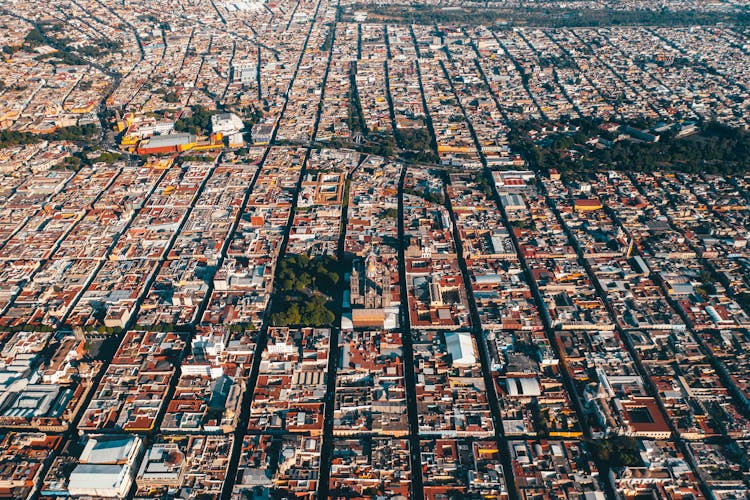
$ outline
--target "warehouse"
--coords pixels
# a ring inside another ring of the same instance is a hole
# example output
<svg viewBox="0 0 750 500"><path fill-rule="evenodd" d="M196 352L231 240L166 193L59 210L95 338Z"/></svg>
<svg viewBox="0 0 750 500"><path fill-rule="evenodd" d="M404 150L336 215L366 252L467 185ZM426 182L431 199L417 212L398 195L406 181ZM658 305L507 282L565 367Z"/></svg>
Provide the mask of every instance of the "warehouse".
<svg viewBox="0 0 750 500"><path fill-rule="evenodd" d="M188 134L170 134L168 135L154 136L148 139L141 141L137 149L137 154L152 154L175 153L189 150L195 145L196 141L195 137Z"/></svg>

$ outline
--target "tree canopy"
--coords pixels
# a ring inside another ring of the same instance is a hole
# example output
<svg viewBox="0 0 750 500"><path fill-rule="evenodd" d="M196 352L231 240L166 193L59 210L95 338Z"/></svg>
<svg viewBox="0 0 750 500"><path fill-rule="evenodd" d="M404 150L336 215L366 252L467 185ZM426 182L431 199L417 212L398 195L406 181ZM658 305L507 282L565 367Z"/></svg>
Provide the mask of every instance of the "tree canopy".
<svg viewBox="0 0 750 500"><path fill-rule="evenodd" d="M532 141L525 132L534 129L539 130L547 124L536 122L515 123L509 138L512 149L523 153L530 165L535 168L556 169L562 173L603 170L643 171L658 170L691 173L735 174L750 171L750 131L731 127L713 122L703 124L697 127L696 133L686 137L680 137L672 130L661 133L658 142L647 142L620 138L617 133L608 132L599 128L601 121L589 119L571 122L578 126L578 131L550 135L541 140ZM627 123L636 128L645 124Z"/></svg>
<svg viewBox="0 0 750 500"><path fill-rule="evenodd" d="M332 324L335 319L333 302L328 299L335 296L340 279L340 265L334 257L324 256L312 259L306 255L293 255L286 255L279 263L277 278L277 291L271 316L271 323L275 326L326 326Z"/></svg>

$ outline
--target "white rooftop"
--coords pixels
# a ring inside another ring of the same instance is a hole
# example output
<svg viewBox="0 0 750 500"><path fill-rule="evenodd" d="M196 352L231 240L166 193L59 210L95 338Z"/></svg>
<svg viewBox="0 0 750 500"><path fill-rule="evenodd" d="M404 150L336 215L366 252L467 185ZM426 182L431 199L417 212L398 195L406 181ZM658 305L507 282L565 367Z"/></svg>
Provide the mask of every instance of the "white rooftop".
<svg viewBox="0 0 750 500"><path fill-rule="evenodd" d="M452 358L453 366L469 366L477 363L477 359L473 341L469 332L448 332L445 335L447 349Z"/></svg>

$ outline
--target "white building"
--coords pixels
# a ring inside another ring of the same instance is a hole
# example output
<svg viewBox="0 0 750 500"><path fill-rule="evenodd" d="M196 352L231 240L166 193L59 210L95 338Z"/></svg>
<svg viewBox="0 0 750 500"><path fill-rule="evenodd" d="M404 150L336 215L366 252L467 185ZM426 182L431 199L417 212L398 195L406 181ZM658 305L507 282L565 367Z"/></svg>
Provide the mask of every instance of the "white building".
<svg viewBox="0 0 750 500"><path fill-rule="evenodd" d="M125 498L129 491L133 480L130 466L126 465L94 464L79 464L70 475L68 490L71 496L89 496L109 498Z"/></svg>
<svg viewBox="0 0 750 500"><path fill-rule="evenodd" d="M136 436L110 435L92 435L88 440L79 459L79 463L70 475L68 490L71 496L91 496L109 498L125 498L130 490L133 480L134 472L133 468L142 453L142 439Z"/></svg>
<svg viewBox="0 0 750 500"><path fill-rule="evenodd" d="M233 83L238 83L244 85L254 85L257 81L258 73L258 69L256 64L249 62L243 62L232 65L232 77Z"/></svg>
<svg viewBox="0 0 750 500"><path fill-rule="evenodd" d="M236 134L244 128L244 125L241 119L234 113L222 113L211 116L212 133L220 133L226 135Z"/></svg>
<svg viewBox="0 0 750 500"><path fill-rule="evenodd" d="M455 366L470 366L477 363L476 351L473 340L470 333L466 332L449 332L445 334L446 345L448 352L452 358L452 364Z"/></svg>

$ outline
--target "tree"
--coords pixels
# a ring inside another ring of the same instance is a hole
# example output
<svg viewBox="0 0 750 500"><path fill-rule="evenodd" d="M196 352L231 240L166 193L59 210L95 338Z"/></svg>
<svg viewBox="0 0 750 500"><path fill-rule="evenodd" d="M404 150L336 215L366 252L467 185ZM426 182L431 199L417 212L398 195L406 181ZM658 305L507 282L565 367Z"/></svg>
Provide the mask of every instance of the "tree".
<svg viewBox="0 0 750 500"><path fill-rule="evenodd" d="M177 95L174 91L169 91L171 92L166 93L163 99L166 103L178 103L179 99Z"/></svg>
<svg viewBox="0 0 750 500"><path fill-rule="evenodd" d="M277 312L271 315L271 323L276 326L288 326L301 324L302 318L297 304L294 303L289 305L289 306L286 310Z"/></svg>
<svg viewBox="0 0 750 500"><path fill-rule="evenodd" d="M45 37L37 28L33 28L26 36L24 39L24 45L31 48L39 46L45 44Z"/></svg>
<svg viewBox="0 0 750 500"><path fill-rule="evenodd" d="M303 325L310 326L326 326L332 324L335 318L332 306L327 297L332 297L337 291L337 286L340 280L340 266L337 260L330 256L317 257L312 259L306 255L286 255L279 261L277 277L277 293L273 300L274 308L271 318L273 324L277 326Z"/></svg>
<svg viewBox="0 0 750 500"><path fill-rule="evenodd" d="M207 134L211 121L211 112L202 106L199 105L191 107L190 114L189 116L184 116L176 121L174 127L177 132L187 132L198 135Z"/></svg>
<svg viewBox="0 0 750 500"><path fill-rule="evenodd" d="M81 164L81 159L76 156L69 156L64 159L63 164L64 166L73 170L77 170L80 168Z"/></svg>

